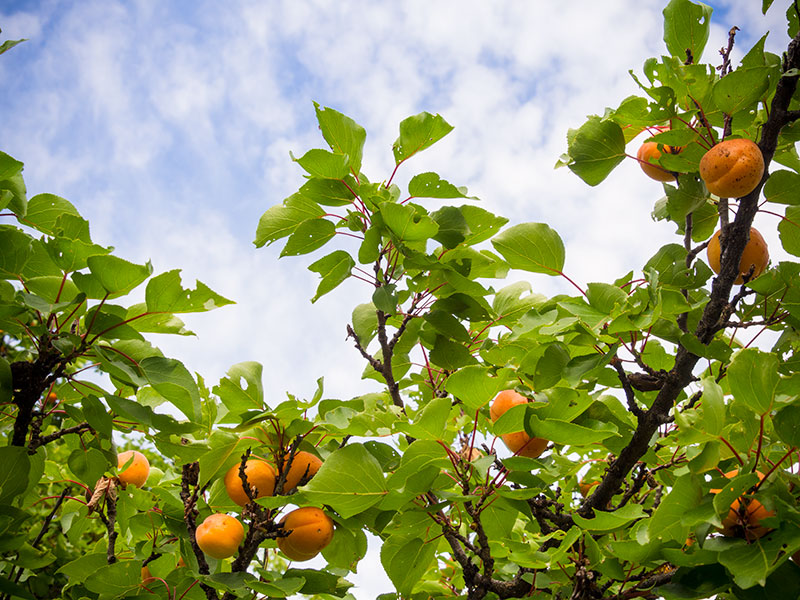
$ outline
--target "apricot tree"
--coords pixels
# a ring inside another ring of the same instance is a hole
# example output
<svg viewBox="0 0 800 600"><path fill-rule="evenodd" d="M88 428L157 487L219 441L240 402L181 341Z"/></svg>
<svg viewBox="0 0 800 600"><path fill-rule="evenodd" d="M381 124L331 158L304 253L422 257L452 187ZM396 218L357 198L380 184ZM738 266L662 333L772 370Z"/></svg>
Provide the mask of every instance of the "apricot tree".
<svg viewBox="0 0 800 600"><path fill-rule="evenodd" d="M305 176L297 192L265 212L256 228L256 247L283 242L281 257L305 256L326 248L307 268L321 277L312 303L348 279L361 280L366 294L343 329L377 391L347 399L326 398L321 382L310 400L264 390L258 363L238 363L214 386L147 342L147 333L187 334L178 314L204 311L231 303L201 283L187 290L176 271L153 276L151 266L133 264L91 241L89 224L67 200L47 193L27 198L20 161L0 153L0 215L17 223L0 225L0 394L6 443L0 450L0 598L207 598L352 597L348 577L365 557L367 533L380 539L380 561L394 588L380 598L547 598L596 599L777 598L800 588L800 568L789 558L800 550L800 399L798 262L773 256L800 256L797 78L800 74L800 8L792 2L786 13L790 40L782 57L765 51L762 37L735 66L731 59L737 29L732 27L718 67L701 61L713 16L709 7L686 0L671 0L664 10L665 56L645 60L640 92L569 132L562 164L591 186L599 185L621 161L643 160L664 186L647 227L676 227L678 237L644 262L641 271L581 286L564 273L565 249L559 234L543 222L514 224L480 206L466 189L418 167L404 191L394 182L397 171L421 163L417 156L453 129L442 116L423 113L404 119L392 150L396 169L372 181L361 169L367 132L343 113L314 104L325 147L293 158ZM712 195L700 174L703 158L723 140L753 141L765 168L752 189L736 199ZM773 216L783 252L747 251L756 213ZM115 451L124 444L145 454L151 466L147 480L126 486L117 469L132 466ZM579 293L548 298L535 293L527 277L564 277ZM544 440L535 453L498 439ZM716 276L702 258L712 239ZM141 284L145 302L128 298ZM321 553L311 567L294 566Z"/></svg>

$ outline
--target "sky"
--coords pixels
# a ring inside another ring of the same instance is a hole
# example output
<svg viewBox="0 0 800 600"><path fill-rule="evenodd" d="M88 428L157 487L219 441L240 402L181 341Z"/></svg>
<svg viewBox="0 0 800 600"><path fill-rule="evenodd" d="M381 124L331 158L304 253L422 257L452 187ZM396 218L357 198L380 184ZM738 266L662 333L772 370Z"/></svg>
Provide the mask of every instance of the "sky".
<svg viewBox="0 0 800 600"><path fill-rule="evenodd" d="M323 376L327 397L349 398L374 389L377 383L360 381L363 361L346 338L345 326L354 306L368 300L371 292L362 282L349 282L311 305L319 277L305 267L324 254L278 259L281 243L257 250L252 243L260 214L294 192L303 182L302 171L289 157L325 145L315 122L313 100L348 115L368 130L363 171L372 181L387 180L394 166L391 150L401 119L423 111L440 114L456 129L442 141L404 164L395 181L401 186L417 173L431 170L480 198L480 206L515 222L544 221L558 231L567 247L565 272L576 282L609 281L642 266L662 244L678 241L670 224L651 221L650 212L663 193L661 185L645 177L633 160L624 161L600 187L590 188L566 169L552 168L566 148L566 132L638 91L628 71L640 73L644 59L667 52L662 40L662 0L487 1L483 0L291 0L231 1L0 0L0 39L30 39L0 57L0 149L24 163L28 195L54 193L70 200L91 223L94 242L115 247L117 255L137 263L151 260L156 273L181 267L185 285L198 279L237 304L184 319L197 337L152 336L155 344L213 385L234 363L261 361L268 400L277 404L287 392L309 398ZM768 29L767 48L780 53L786 38L780 2L763 18L758 0L718 0L705 58L716 64L731 25L740 27L734 57L739 57ZM373 551L360 568L354 595L361 600L390 589ZM563 279L512 271L507 283L527 279L539 294L575 293ZM772 218L758 215L774 261L782 257Z"/></svg>

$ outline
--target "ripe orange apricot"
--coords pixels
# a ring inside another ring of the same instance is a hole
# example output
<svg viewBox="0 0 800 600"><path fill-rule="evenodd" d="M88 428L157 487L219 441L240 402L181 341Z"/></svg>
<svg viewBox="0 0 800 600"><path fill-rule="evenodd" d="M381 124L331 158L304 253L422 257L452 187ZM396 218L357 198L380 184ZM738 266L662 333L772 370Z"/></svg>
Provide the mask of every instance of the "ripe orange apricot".
<svg viewBox="0 0 800 600"><path fill-rule="evenodd" d="M525 431L521 431L500 435L503 442L514 455L535 458L539 457L547 447L548 440L536 437L531 438ZM528 399L514 390L503 390L495 396L490 407L490 417L494 423L508 410L515 405L528 403Z"/></svg>
<svg viewBox="0 0 800 600"><path fill-rule="evenodd" d="M49 392L46 396L44 402L44 407L49 408L55 405L58 399L58 398L55 392Z"/></svg>
<svg viewBox="0 0 800 600"><path fill-rule="evenodd" d="M758 500L746 496L742 496L733 501L726 516L722 519L722 526L719 530L725 537L744 537L749 541L753 541L769 533L771 529L761 525L761 520L774 516L774 511L767 510ZM735 478L738 474L738 468L724 474L727 479ZM712 489L711 493L719 493L721 489ZM757 471L758 478L763 479L764 475Z"/></svg>
<svg viewBox="0 0 800 600"><path fill-rule="evenodd" d="M129 466L117 474L117 476L122 484L131 484L137 487L142 487L146 481L149 475L150 469L149 461L142 452L128 450L118 454L118 469L122 468L126 463L130 462Z"/></svg>
<svg viewBox="0 0 800 600"><path fill-rule="evenodd" d="M762 179L765 167L763 156L757 144L748 139L729 139L715 145L702 157L699 167L699 173L709 191L722 198L739 198L745 196L756 188Z"/></svg>
<svg viewBox="0 0 800 600"><path fill-rule="evenodd" d="M734 284L743 284L744 276L750 272L751 266L754 270L750 279L754 279L764 272L769 261L769 253L767 244L762 235L756 229L751 227L749 240L745 247L739 266L739 274ZM718 230L709 241L707 249L707 256L709 264L713 271L718 274L720 270L721 247L719 238L722 231Z"/></svg>
<svg viewBox="0 0 800 600"><path fill-rule="evenodd" d="M234 555L244 538L244 527L236 518L223 513L214 513L207 517L196 529L196 541L201 550L206 554L214 558L223 559Z"/></svg>
<svg viewBox="0 0 800 600"><path fill-rule="evenodd" d="M321 509L314 507L302 507L288 513L280 522L284 530L289 532L286 537L278 537L277 542L278 546L285 556L295 561L304 561L309 560L315 556L331 542L334 532L334 523Z"/></svg>
<svg viewBox="0 0 800 600"><path fill-rule="evenodd" d="M600 483L599 481L580 481L579 484L579 489L582 497L586 498L591 492L592 488Z"/></svg>
<svg viewBox="0 0 800 600"><path fill-rule="evenodd" d="M247 480L251 488L255 488L253 498L272 496L274 490L276 475L274 468L268 462L258 459L248 459L245 468ZM225 488L231 500L240 506L244 506L250 501L244 490L239 473L240 462L236 462L227 472L224 479Z"/></svg>
<svg viewBox="0 0 800 600"><path fill-rule="evenodd" d="M153 582L156 578L152 576L148 566L143 566L141 569L142 584L147 584Z"/></svg>
<svg viewBox="0 0 800 600"><path fill-rule="evenodd" d="M640 147L637 153L639 164L646 175L655 180L661 182L675 182L675 175L671 172L655 164L662 154L656 142L644 142ZM670 146L662 146L667 153L676 154L680 152L681 148Z"/></svg>
<svg viewBox="0 0 800 600"><path fill-rule="evenodd" d="M490 406L490 415L492 422L496 422L506 411L516 405L528 403L528 399L514 390L503 390L496 395Z"/></svg>
<svg viewBox="0 0 800 600"><path fill-rule="evenodd" d="M306 482L316 474L322 465L322 460L313 454L305 451L299 451L294 455L291 465L286 474L283 490L289 492L295 489L299 485L301 481ZM288 455L284 462L284 468L288 461Z"/></svg>

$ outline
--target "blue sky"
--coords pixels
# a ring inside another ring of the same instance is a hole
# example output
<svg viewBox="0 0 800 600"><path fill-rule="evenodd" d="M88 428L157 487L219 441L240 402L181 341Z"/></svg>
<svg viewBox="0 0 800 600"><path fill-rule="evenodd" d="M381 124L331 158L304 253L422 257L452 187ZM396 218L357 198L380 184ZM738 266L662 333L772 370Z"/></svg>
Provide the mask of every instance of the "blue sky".
<svg viewBox="0 0 800 600"><path fill-rule="evenodd" d="M628 160L599 188L589 188L566 170L552 167L566 147L566 131L637 91L628 70L639 72L645 58L663 53L661 0L582 0L554 2L291 0L178 2L97 0L5 2L0 2L2 39L30 38L0 58L2 150L24 162L29 196L46 191L68 198L92 224L93 237L134 262L152 261L156 272L182 267L185 280L199 279L238 304L186 320L197 338L155 340L165 353L179 358L213 384L234 363L253 359L265 364L265 388L279 401L285 391L310 396L320 375L331 397L351 397L370 389L375 384L360 381L361 359L345 339L345 323L354 305L368 299L368 289L350 282L311 306L318 277L305 269L310 257L278 260L279 246L256 250L252 244L259 215L301 186L303 173L288 157L324 145L314 120L312 100L346 113L368 129L363 171L373 180L387 179L393 166L391 149L400 119L424 110L442 114L456 129L440 143L404 165L396 182L402 184L417 172L433 170L481 198L482 206L513 221L546 221L559 232L567 245L567 273L578 282L608 281L642 265L663 244L675 240L671 226L651 221L650 210L663 191ZM725 18L713 28L705 57L713 57L733 24L740 26L739 48L745 49L767 29L773 29L768 46L780 52L785 36L779 5L764 20L757 0L727 0L714 3ZM563 281L541 275L529 278L537 293L573 293ZM370 576L362 576L360 598L374 597ZM508 283L528 277L515 272Z"/></svg>

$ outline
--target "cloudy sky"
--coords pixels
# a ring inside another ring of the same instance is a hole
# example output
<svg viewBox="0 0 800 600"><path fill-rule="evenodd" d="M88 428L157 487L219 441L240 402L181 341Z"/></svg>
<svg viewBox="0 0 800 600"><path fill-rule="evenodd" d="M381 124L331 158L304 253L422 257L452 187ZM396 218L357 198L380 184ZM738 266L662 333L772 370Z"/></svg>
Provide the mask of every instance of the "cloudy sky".
<svg viewBox="0 0 800 600"><path fill-rule="evenodd" d="M152 261L156 273L181 267L186 284L198 279L238 304L185 319L198 337L155 340L164 351L214 383L235 363L253 359L264 364L265 389L277 402L286 391L308 397L324 375L328 397L351 397L373 387L359 380L363 364L345 338L345 324L354 305L368 300L370 292L362 283L346 284L311 306L318 276L306 270L310 257L278 259L280 244L256 251L252 243L259 216L301 186L303 171L288 156L324 145L315 123L312 101L335 108L361 123L368 131L363 170L373 182L387 179L393 166L391 149L400 119L424 110L444 116L456 129L442 141L402 166L399 183L430 169L481 198L483 208L517 221L545 221L559 232L567 247L566 271L576 282L608 281L642 265L664 242L675 241L672 226L651 221L650 210L662 193L660 184L646 178L633 161L625 161L600 188L589 188L567 170L552 167L566 148L566 131L637 91L627 70L640 71L645 58L667 52L662 41L662 0L479 1L237 0L228 1L0 0L2 39L30 39L0 58L0 149L24 162L29 197L46 191L68 198L91 223L94 241L116 247L118 255L136 262ZM738 56L770 28L768 47L776 52L786 45L780 5L762 18L758 0L719 0L705 58L715 63L731 25L740 27ZM513 272L509 282L529 277L536 291L574 293L562 280ZM360 599L389 588L372 580L375 568L362 567ZM781 257L777 240L767 235L774 260ZM764 217L762 231L776 224Z"/></svg>

